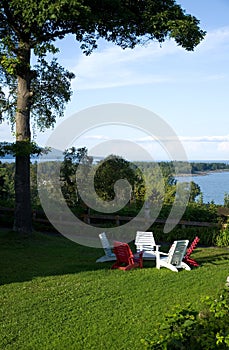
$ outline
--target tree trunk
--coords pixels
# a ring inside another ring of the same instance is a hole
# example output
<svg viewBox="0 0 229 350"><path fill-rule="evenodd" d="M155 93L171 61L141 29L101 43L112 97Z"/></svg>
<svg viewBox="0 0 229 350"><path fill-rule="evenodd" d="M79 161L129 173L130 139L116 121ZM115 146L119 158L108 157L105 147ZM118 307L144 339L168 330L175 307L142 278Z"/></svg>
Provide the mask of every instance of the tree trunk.
<svg viewBox="0 0 229 350"><path fill-rule="evenodd" d="M15 201L14 230L23 234L30 234L32 230L31 202L30 189L30 158L29 147L31 139L30 130L30 47L25 43L20 43L19 49L20 54L19 54L21 65L17 78L18 86L17 109L16 116L16 151L15 174Z"/></svg>

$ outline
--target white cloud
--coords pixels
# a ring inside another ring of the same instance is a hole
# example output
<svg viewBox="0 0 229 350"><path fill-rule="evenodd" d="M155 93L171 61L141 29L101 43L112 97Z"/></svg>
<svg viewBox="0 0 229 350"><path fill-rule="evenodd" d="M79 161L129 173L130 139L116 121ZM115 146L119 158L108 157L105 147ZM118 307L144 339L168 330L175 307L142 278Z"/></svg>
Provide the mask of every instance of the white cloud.
<svg viewBox="0 0 229 350"><path fill-rule="evenodd" d="M229 154L229 141L225 142L223 142L219 144L217 150L218 148L218 151L227 153L228 156Z"/></svg>
<svg viewBox="0 0 229 350"><path fill-rule="evenodd" d="M209 159L210 160L220 160L225 159L225 154L228 159L229 151L229 134L224 136L197 136L199 137L191 136L178 136L178 138L182 143L188 158L188 159L205 160ZM156 141L153 137L147 136L146 137L140 138L136 142L143 144L146 149L153 151L155 147ZM164 143L165 141L172 142L176 139L169 138L161 139Z"/></svg>
<svg viewBox="0 0 229 350"><path fill-rule="evenodd" d="M170 141L170 142L175 141L177 141L177 137L180 141L185 142L197 143L210 142L217 142L215 143L222 142L229 142L229 135L225 135L225 136L184 136L177 136L176 140L175 138L162 137L161 140ZM141 143L147 142L151 142L155 140L152 136L146 136L138 139L137 141Z"/></svg>
<svg viewBox="0 0 229 350"><path fill-rule="evenodd" d="M197 48L197 52L199 50L217 50L217 48L228 44L229 42L229 26L225 26L225 27L218 28L212 31L207 32L205 39L201 42Z"/></svg>
<svg viewBox="0 0 229 350"><path fill-rule="evenodd" d="M204 55L204 59L208 60L209 50L214 56L214 51L218 58L222 51L225 55L226 48L229 41L229 27L223 27L213 31L208 32L205 38L196 49L193 53L186 52L183 48L177 46L173 40L166 41L161 47L157 42L152 42L145 47L139 46L133 50L131 49L122 50L120 47L105 43L101 45L102 48L88 56L81 55L77 57L77 63L70 69L75 72L77 78L73 83L73 88L79 90L86 90L107 88L136 85L165 83L173 81L178 79L178 71L164 72L160 73L160 69L155 71L155 67L160 67L163 58L168 58L172 55L176 55L177 59L182 55L181 60L189 57L201 59L200 55ZM201 76L198 72L198 79L202 81L211 81L224 79L226 75L215 73ZM195 74L188 78L196 80Z"/></svg>
<svg viewBox="0 0 229 350"><path fill-rule="evenodd" d="M224 142L224 141L228 142L229 140L229 135L224 135L226 136L205 136L191 137L187 137L181 136L179 137L181 141L186 142Z"/></svg>
<svg viewBox="0 0 229 350"><path fill-rule="evenodd" d="M91 89L107 88L121 86L137 85L166 82L171 79L166 75L160 75L151 73L145 68L146 64L153 63L153 60L172 54L176 51L176 45L171 41L165 44L162 48L157 43L153 43L145 47L137 47L133 50L129 49L123 50L120 47L107 45L102 50L94 52L91 56L85 56L81 55L76 65L71 69L76 73L77 78L73 84L78 90Z"/></svg>
<svg viewBox="0 0 229 350"><path fill-rule="evenodd" d="M104 141L110 140L114 141L118 139L130 141L133 143L137 144L144 149L156 160L169 160L169 149L171 150L172 145L175 138L166 138L158 140L150 135L136 137L136 135L129 133L127 138L124 134L120 138L120 135L116 130L115 134L109 133L108 134L100 133L93 135L84 135L81 140L83 144L86 144L89 149L96 146L96 153L100 149L98 156L111 154L111 150L104 146ZM176 136L181 142L187 155L187 159L206 160L206 159L213 160L220 160L225 159L225 155L229 153L229 135L223 136ZM130 149L128 159L140 160L140 153L136 152L135 156L131 155L131 151ZM112 152L115 154L126 156L127 147L124 151L123 147L120 147L120 152ZM174 143L174 147L178 147L178 143Z"/></svg>
<svg viewBox="0 0 229 350"><path fill-rule="evenodd" d="M109 140L111 139L107 136L103 135L86 135L82 137L87 140L101 140L99 141L103 140L101 141L106 140L104 141Z"/></svg>
<svg viewBox="0 0 229 350"><path fill-rule="evenodd" d="M162 141L166 141L170 142L180 140L181 142L198 143L222 143L228 144L229 142L229 135L222 135L216 136L212 135L214 136L183 136L165 137L161 137L160 140ZM119 128L115 129L115 134L109 132L109 129L106 129L106 134L108 131L110 135L105 134L101 133L95 134L83 135L82 138L86 140L99 140L97 141L106 140L118 139L120 138L119 129L117 129ZM158 138L148 135L142 137L138 137L132 136L135 134L130 134L134 131L131 131L131 128L128 128L128 133L129 137L124 137L127 140L138 143L145 143L158 142ZM120 131L123 130L120 126ZM124 138L122 134L121 138Z"/></svg>

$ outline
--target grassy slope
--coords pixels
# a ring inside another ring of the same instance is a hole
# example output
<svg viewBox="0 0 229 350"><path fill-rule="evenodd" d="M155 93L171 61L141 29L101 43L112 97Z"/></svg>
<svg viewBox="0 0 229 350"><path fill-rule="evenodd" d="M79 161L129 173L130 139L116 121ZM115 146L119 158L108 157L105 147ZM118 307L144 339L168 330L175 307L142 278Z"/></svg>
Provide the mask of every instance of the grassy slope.
<svg viewBox="0 0 229 350"><path fill-rule="evenodd" d="M193 256L201 263L201 267L193 270L174 273L166 269L157 270L150 267L156 264L152 262L147 262L143 270L137 269L127 272L109 269L112 263L100 264L95 263L96 258L103 254L102 250L84 247L80 246L61 237L53 237L41 234L37 234L28 239L18 240L14 234L2 233L0 237L0 259L1 263L0 272L0 349L21 349L26 350L31 349L69 349L95 349L99 350L112 349L141 349L140 339L146 337L154 328L155 323L176 304L186 305L190 301L197 310L201 304L201 297L207 295L214 295L224 285L229 269L229 262L228 249L210 248L198 248Z"/></svg>

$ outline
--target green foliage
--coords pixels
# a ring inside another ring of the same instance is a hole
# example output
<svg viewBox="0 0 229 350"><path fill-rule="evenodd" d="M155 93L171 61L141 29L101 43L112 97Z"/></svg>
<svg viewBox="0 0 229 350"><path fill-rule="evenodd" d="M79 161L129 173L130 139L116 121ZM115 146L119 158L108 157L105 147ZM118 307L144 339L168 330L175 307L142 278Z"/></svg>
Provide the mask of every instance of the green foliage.
<svg viewBox="0 0 229 350"><path fill-rule="evenodd" d="M195 202L196 198L201 194L201 191L200 186L193 181L191 181L190 186L191 186L190 191L190 202Z"/></svg>
<svg viewBox="0 0 229 350"><path fill-rule="evenodd" d="M3 0L0 6L0 46L1 50L0 57L0 74L2 82L9 88L9 97L2 89L0 106L1 116L8 111L13 122L12 116L15 112L17 93L15 88L17 75L26 79L31 91L31 97L29 103L31 112L40 128L46 128L54 125L57 116L62 116L65 103L69 101L71 95L70 82L74 75L61 67L54 58L49 64L45 58L48 53L54 54L58 51L53 43L56 39L62 39L68 34L74 34L77 41L81 42L81 47L84 53L89 54L97 47L97 42L99 38L111 41L123 48L132 48L139 44L143 44L155 39L162 42L168 38L174 38L177 43L188 50L193 50L205 36L205 32L200 29L198 20L193 16L186 14L182 8L173 1L163 1L125 2L118 0L114 2L104 1L99 2L91 1L84 2L80 0L44 0L40 2L28 1L25 7L23 1L13 0L9 1ZM32 67L30 63L31 52L37 57L37 63Z"/></svg>
<svg viewBox="0 0 229 350"><path fill-rule="evenodd" d="M145 194L144 185L140 172L127 161L120 157L111 155L97 164L92 164L93 158L88 156L86 148L76 149L73 147L65 151L64 156L64 161L61 167L62 192L69 206L73 208L77 205L83 205L79 195L77 186L80 186L81 190L88 192L88 181L92 179L97 195L105 201L113 200L115 196L115 182L121 179L127 179L130 184L131 184L132 190L131 198L138 201L140 197L142 201ZM119 196L123 196L127 195L124 188L124 192L118 194Z"/></svg>
<svg viewBox="0 0 229 350"><path fill-rule="evenodd" d="M156 205L163 202L164 206L171 206L174 202L177 190L177 181L174 176L175 170L180 173L185 174L190 166L185 162L136 162L136 164L145 174L147 179L150 184L148 191L146 191L147 197L154 200L152 205ZM193 202L200 192L199 186L192 181L190 185L187 181L179 184L180 200L188 194L190 193L190 202ZM161 214L162 216L165 211L163 207Z"/></svg>
<svg viewBox="0 0 229 350"><path fill-rule="evenodd" d="M194 221L199 221L212 222L217 223L218 219L217 212L217 207L218 206L213 203L207 204L193 203L189 203L187 207L183 216L184 221L185 220Z"/></svg>
<svg viewBox="0 0 229 350"><path fill-rule="evenodd" d="M106 200L114 198L114 184L116 180L126 177L133 186L132 198L130 202L116 214L122 216L130 216L134 217L139 213L146 198L154 197L154 200L160 200L161 191L160 183L157 179L158 174L157 170L153 164L146 164L145 172L148 177L147 181L152 182L152 187L146 189L141 170L143 168L135 168L123 159L119 158L111 162L102 162L98 168L95 178L95 187L99 195ZM86 192L87 188L85 179L92 174L96 167L92 158L88 156L86 148L77 149L73 147L65 151L64 161L62 161L60 178L62 185L62 192L66 202L75 215L79 216L88 209L81 199L78 192L76 184L76 170L77 172L77 181ZM156 241L170 243L177 239L187 239L191 242L197 234L200 238L200 244L208 246L228 246L228 228L220 231L220 227L196 227L178 225L170 232L166 234L163 231L163 225L158 225L155 223L151 228L155 234ZM213 204L194 203L189 203L182 218L183 220L213 223L217 224L219 219L217 215L217 205ZM13 208L14 192L14 164L2 163L0 166L0 205ZM51 180L55 172L57 162L53 161L48 161L43 168L41 163L39 164L40 170L48 181L47 190L52 198L55 198L55 188ZM34 162L30 167L32 208L41 210L37 184L37 166ZM171 180L167 164L164 172L167 176L168 181L166 188L165 198L170 196L174 189L173 181ZM166 220L173 205L164 203L158 217L158 218ZM103 220L99 223L105 227L109 226L112 222ZM6 145L9 149L9 154L12 150L11 145ZM81 164L80 171L77 167ZM92 209L90 213L95 213ZM96 211L95 214L101 214Z"/></svg>
<svg viewBox="0 0 229 350"><path fill-rule="evenodd" d="M132 190L132 199L134 193L137 193L137 186L143 184L143 180L135 167L131 165L132 164L121 157L113 155L110 155L102 161L96 165L96 171L95 175L94 180L95 189L98 194L100 198L107 201L115 199L115 184L117 180L123 179L127 180L131 186ZM123 193L119 193L119 196L126 196L125 189Z"/></svg>
<svg viewBox="0 0 229 350"><path fill-rule="evenodd" d="M196 236L200 237L200 242L199 244L206 246L215 246L216 244L216 239L219 234L220 229L217 227L189 227L191 226L182 227L181 225L177 225L173 230L167 233L164 233L163 229L163 225L159 225L155 223L151 228L154 233L155 238L157 242L166 242L171 244L174 240L184 239L188 239L191 243Z"/></svg>
<svg viewBox="0 0 229 350"><path fill-rule="evenodd" d="M75 78L74 74L66 70L58 64L57 59L53 59L50 63L46 62L43 57L38 59L38 63L34 66L35 72L34 77L31 81L31 88L33 92L33 95L30 100L31 106L32 106L31 113L34 118L35 126L37 125L39 129L43 131L47 128L53 127L57 118L63 116L65 104L70 101L71 93L71 80Z"/></svg>
<svg viewBox="0 0 229 350"><path fill-rule="evenodd" d="M0 204L1 206L10 207L13 205L14 197L14 180L15 164L3 163L0 162Z"/></svg>
<svg viewBox="0 0 229 350"><path fill-rule="evenodd" d="M228 223L225 228L221 229L219 233L216 238L216 245L219 247L229 247L229 223Z"/></svg>
<svg viewBox="0 0 229 350"><path fill-rule="evenodd" d="M17 70L16 68L19 64L20 62L18 58L16 57L7 57L6 55L2 55L1 57L0 64L6 72L7 74L11 75L15 75L17 74Z"/></svg>
<svg viewBox="0 0 229 350"><path fill-rule="evenodd" d="M92 157L88 156L88 151L85 147L76 149L74 146L69 149L65 150L64 155L64 160L61 166L60 175L60 179L62 183L62 192L67 203L74 210L76 206L83 205L80 197L78 191L76 183L76 170L77 172L77 180L79 184L86 184L85 180L89 174L92 165L93 159ZM79 164L82 164L78 172ZM84 189L87 190L87 188Z"/></svg>
<svg viewBox="0 0 229 350"><path fill-rule="evenodd" d="M114 2L102 1L98 3L94 1L88 1L85 3L79 0L55 0L51 2L50 0L44 0L38 3L30 0L25 8L23 0L12 0L9 2L4 0L1 7L3 23L10 27L11 22L6 20L7 18L3 16L4 12L11 11L12 20L15 20L15 27L21 28L24 24L24 30L25 34L30 35L33 41L48 42L52 39L57 38L61 38L67 33L72 33L77 35L77 39L83 43L83 47L88 53L96 44L97 37L102 37L109 41L113 41L124 47L135 46L140 40L155 39L162 42L168 37L174 38L177 43L188 50L192 50L204 38L205 32L199 29L199 22L195 17L185 14L185 11L173 1L162 1L126 2L119 0ZM7 34L5 27L3 33ZM147 38L143 37L147 34Z"/></svg>
<svg viewBox="0 0 229 350"><path fill-rule="evenodd" d="M145 349L166 350L185 350L187 349L192 350L201 349L206 350L225 349L229 349L229 321L228 317L229 309L229 293L228 289L224 289L216 299L211 298L209 297L205 298L205 308L198 313L193 309L190 303L186 308L176 308L173 313L167 315L164 322L158 326L151 340L146 339L141 342L145 345Z"/></svg>
<svg viewBox="0 0 229 350"><path fill-rule="evenodd" d="M229 193L225 193L224 198L224 206L228 208L229 208Z"/></svg>
<svg viewBox="0 0 229 350"><path fill-rule="evenodd" d="M30 82L29 82L31 93L30 102L30 112L33 119L33 124L34 130L37 126L42 132L47 128L53 127L57 117L62 117L64 112L65 104L70 101L71 93L71 80L75 77L74 74L65 69L57 63L55 58L49 63L43 57L38 59L37 64L32 68L34 69L29 68L30 72ZM7 71L8 76L1 76L2 84L8 88L1 92L2 97L0 100L0 116L7 115L14 126L17 101L17 96L16 81L12 72Z"/></svg>
<svg viewBox="0 0 229 350"><path fill-rule="evenodd" d="M32 142L28 140L23 140L25 141L17 141L14 143L10 143L4 142L0 143L0 156L11 155L14 157L19 156L34 155L38 156L42 154L43 153L44 154L48 152L48 149L39 147L35 142Z"/></svg>
<svg viewBox="0 0 229 350"><path fill-rule="evenodd" d="M229 169L229 164L223 163L206 163L202 162L198 163L199 162L193 162L192 164L191 162L191 167L193 175L194 174L200 172L206 172L213 171L224 170Z"/></svg>
<svg viewBox="0 0 229 350"><path fill-rule="evenodd" d="M57 63L55 58L48 63L47 53L55 54L57 50L53 43L58 39L62 39L69 34L74 34L76 41L81 42L81 48L86 55L90 54L97 46L97 41L102 38L124 48L133 48L139 44L144 44L155 39L161 43L168 38L173 38L177 44L190 51L194 49L205 36L205 32L200 29L198 20L193 16L189 15L173 0L163 0L130 1L116 0L112 1L76 0L57 0L27 1L25 6L24 0L2 0L0 4L0 81L2 85L0 89L0 122L6 115L13 125L16 124L17 141L30 141L30 119L32 114L34 118L34 125L43 130L54 125L57 117L62 116L65 104L70 100L71 94L70 84L75 75L67 71ZM16 165L15 190L15 219L14 230L31 232L31 215L29 173L29 156L19 158L16 154L17 160ZM35 57L36 65L32 66L32 53Z"/></svg>
<svg viewBox="0 0 229 350"><path fill-rule="evenodd" d="M186 208L182 218L184 220L191 221L206 222L210 222L217 223L218 219L217 212L217 205L211 203L209 204L194 203L196 202L192 203L189 203ZM167 218L170 211L171 211L172 205L170 204L165 203L163 206L159 215L159 218L163 219Z"/></svg>
<svg viewBox="0 0 229 350"><path fill-rule="evenodd" d="M138 185L138 190L135 195L136 200L138 205L143 205L145 201L150 202L152 206L159 205L163 202L167 204L172 204L174 200L176 191L175 186L176 182L173 176L173 168L171 162L162 162L158 163L154 162L138 162L140 161L134 163L138 168L139 180L141 180L141 184Z"/></svg>
<svg viewBox="0 0 229 350"><path fill-rule="evenodd" d="M12 208L14 207L14 200L15 194L14 187L15 165L15 163L6 163L8 162L0 163L0 206ZM37 166L36 162L30 165L30 171L31 191L31 195L33 208L38 208L40 205L38 194L37 183ZM12 222L12 213L13 212L9 213L10 217L6 216L6 222Z"/></svg>

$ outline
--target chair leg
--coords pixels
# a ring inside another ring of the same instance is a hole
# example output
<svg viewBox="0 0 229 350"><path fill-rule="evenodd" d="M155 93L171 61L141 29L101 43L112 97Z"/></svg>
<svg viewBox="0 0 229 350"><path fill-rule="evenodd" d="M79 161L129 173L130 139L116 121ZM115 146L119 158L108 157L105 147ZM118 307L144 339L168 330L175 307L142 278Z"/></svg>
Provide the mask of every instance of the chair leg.
<svg viewBox="0 0 229 350"><path fill-rule="evenodd" d="M158 250L157 249L155 254L156 256L156 268L159 269L160 269L160 254Z"/></svg>
<svg viewBox="0 0 229 350"><path fill-rule="evenodd" d="M188 258L184 260L184 262L190 265L198 267L199 265L195 260L191 258Z"/></svg>
<svg viewBox="0 0 229 350"><path fill-rule="evenodd" d="M190 271L191 270L190 265L189 267L186 263L182 262L181 264L182 265L180 266L186 270Z"/></svg>
<svg viewBox="0 0 229 350"><path fill-rule="evenodd" d="M159 262L161 261L159 261L156 267L159 269L161 268L159 267L164 267L169 269L174 272L178 272L178 270L174 265L167 263L163 261Z"/></svg>
<svg viewBox="0 0 229 350"><path fill-rule="evenodd" d="M166 267L172 271L174 272L178 272L178 270L174 265L170 264L166 265L168 266L164 266Z"/></svg>
<svg viewBox="0 0 229 350"><path fill-rule="evenodd" d="M127 271L140 266L138 265L140 264L131 264L127 266L126 265L125 270L127 270Z"/></svg>
<svg viewBox="0 0 229 350"><path fill-rule="evenodd" d="M118 269L119 265L116 261L112 266L111 269Z"/></svg>

